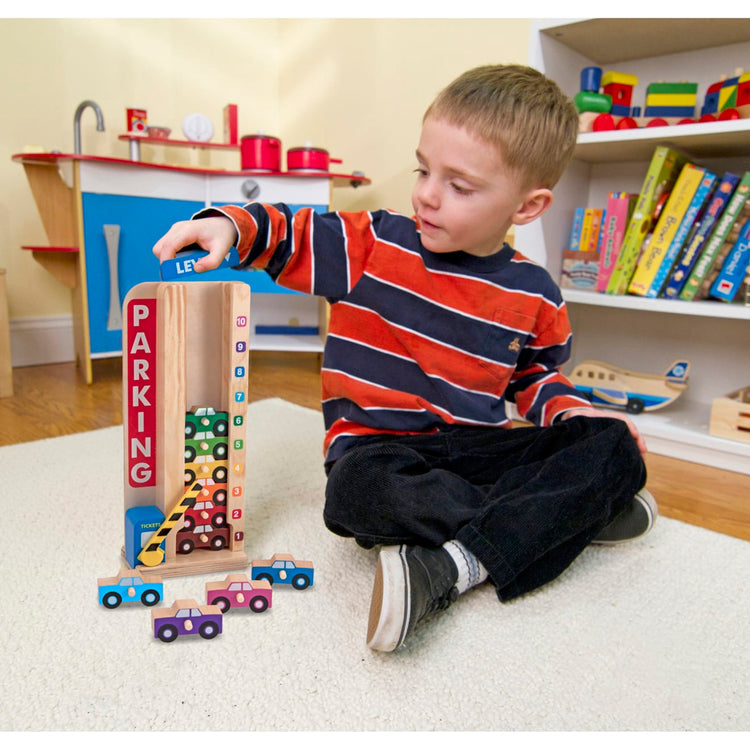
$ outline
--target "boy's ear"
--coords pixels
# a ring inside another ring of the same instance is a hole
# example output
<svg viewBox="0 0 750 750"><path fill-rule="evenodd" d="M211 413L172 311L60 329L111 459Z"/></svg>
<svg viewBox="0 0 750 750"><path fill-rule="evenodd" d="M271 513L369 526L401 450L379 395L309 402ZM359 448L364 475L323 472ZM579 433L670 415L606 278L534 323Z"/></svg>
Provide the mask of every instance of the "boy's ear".
<svg viewBox="0 0 750 750"><path fill-rule="evenodd" d="M531 190L525 195L522 203L512 218L512 224L517 225L522 225L527 224L538 218L551 206L553 199L552 190L545 188L537 188Z"/></svg>

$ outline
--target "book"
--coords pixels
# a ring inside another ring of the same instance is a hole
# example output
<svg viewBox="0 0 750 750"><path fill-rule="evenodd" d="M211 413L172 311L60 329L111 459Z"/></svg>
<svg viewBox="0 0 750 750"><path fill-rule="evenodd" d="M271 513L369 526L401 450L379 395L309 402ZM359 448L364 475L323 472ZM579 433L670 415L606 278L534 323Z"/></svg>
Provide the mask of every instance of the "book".
<svg viewBox="0 0 750 750"><path fill-rule="evenodd" d="M585 207L581 231L580 243L578 250L585 251L592 251L592 243L595 243L600 223L600 211L591 207Z"/></svg>
<svg viewBox="0 0 750 750"><path fill-rule="evenodd" d="M597 275L596 288L598 292L605 292L621 247L626 227L634 206L637 195L631 193L614 191L609 193L602 230L602 238L600 250L600 261Z"/></svg>
<svg viewBox="0 0 750 750"><path fill-rule="evenodd" d="M705 245L680 293L679 298L688 301L696 299L702 287L714 264L715 260L739 216L745 207L750 193L750 172L746 172L734 192Z"/></svg>
<svg viewBox="0 0 750 750"><path fill-rule="evenodd" d="M684 245L695 234L697 218L702 214L707 201L717 181L717 176L707 170L703 170L704 175L684 216L668 250L659 267L648 291L646 297L655 298L659 296L669 277Z"/></svg>
<svg viewBox="0 0 750 750"><path fill-rule="evenodd" d="M590 290L594 290L599 266L599 252L563 250L563 256L561 280L560 286L564 288L572 288Z"/></svg>
<svg viewBox="0 0 750 750"><path fill-rule="evenodd" d="M696 230L688 240L661 295L668 299L676 298L682 289L713 228L727 205L739 181L739 176L727 171L718 183L708 201L702 217L697 225Z"/></svg>
<svg viewBox="0 0 750 750"><path fill-rule="evenodd" d="M603 215L603 209L597 208L586 209L590 213L588 238L586 245L582 245L581 249L591 252L596 252L598 248Z"/></svg>
<svg viewBox="0 0 750 750"><path fill-rule="evenodd" d="M692 163L687 163L682 169L668 200L658 220L648 247L637 264L627 291L640 296L648 296L661 266L678 237L685 223L688 210L693 204L696 192L705 175L705 170ZM684 231L681 242L692 224L692 218Z"/></svg>
<svg viewBox="0 0 750 750"><path fill-rule="evenodd" d="M650 230L653 212L660 196L666 191L670 190L687 159L677 151L666 146L658 146L655 150L641 188L613 270L606 289L607 294L622 294L626 293L643 241Z"/></svg>
<svg viewBox="0 0 750 750"><path fill-rule="evenodd" d="M585 207L577 207L574 212L573 224L572 225L568 249L572 251L576 251L580 250L580 246L583 223L585 211Z"/></svg>
<svg viewBox="0 0 750 750"><path fill-rule="evenodd" d="M731 303L737 295L745 279L750 257L750 219L743 224L738 237L731 251L728 255L719 273L710 290L710 296Z"/></svg>
<svg viewBox="0 0 750 750"><path fill-rule="evenodd" d="M745 223L750 217L750 198L742 208L737 218L718 251L715 255L707 273L705 277L702 281L694 297L695 300L701 300L708 299L710 295L710 291L724 264L739 237L740 232Z"/></svg>
<svg viewBox="0 0 750 750"><path fill-rule="evenodd" d="M710 295L710 291L715 281L719 275L727 259L739 237L740 232L746 221L750 219L750 200L748 200L743 207L731 229L715 256L707 273L693 299L698 300L708 299Z"/></svg>

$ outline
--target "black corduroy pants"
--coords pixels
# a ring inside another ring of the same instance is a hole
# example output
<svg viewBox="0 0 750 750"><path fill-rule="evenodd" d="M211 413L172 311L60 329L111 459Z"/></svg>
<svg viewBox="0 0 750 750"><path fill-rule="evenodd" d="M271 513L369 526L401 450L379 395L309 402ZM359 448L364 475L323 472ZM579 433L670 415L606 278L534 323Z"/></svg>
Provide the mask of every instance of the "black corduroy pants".
<svg viewBox="0 0 750 750"><path fill-rule="evenodd" d="M433 434L366 437L328 468L324 521L335 534L356 538L362 546L407 544L436 547L456 538L484 564L502 602L520 596L550 581L564 571L601 530L631 503L636 492L646 484L646 469L634 439L622 419L578 416L547 427L522 427L511 429L455 427Z"/></svg>

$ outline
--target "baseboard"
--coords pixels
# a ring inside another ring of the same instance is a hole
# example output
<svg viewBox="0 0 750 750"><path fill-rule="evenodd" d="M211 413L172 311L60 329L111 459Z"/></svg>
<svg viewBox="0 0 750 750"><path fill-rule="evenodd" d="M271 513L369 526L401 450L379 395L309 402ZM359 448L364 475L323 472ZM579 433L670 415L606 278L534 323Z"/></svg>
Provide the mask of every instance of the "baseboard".
<svg viewBox="0 0 750 750"><path fill-rule="evenodd" d="M19 367L75 361L75 352L72 316L63 315L55 316L11 319L9 323L12 367Z"/></svg>

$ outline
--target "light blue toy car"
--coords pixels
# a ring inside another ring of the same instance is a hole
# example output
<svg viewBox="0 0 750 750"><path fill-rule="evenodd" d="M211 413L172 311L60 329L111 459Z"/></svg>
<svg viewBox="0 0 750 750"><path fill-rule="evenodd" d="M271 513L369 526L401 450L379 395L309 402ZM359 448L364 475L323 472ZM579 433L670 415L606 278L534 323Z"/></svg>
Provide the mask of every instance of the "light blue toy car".
<svg viewBox="0 0 750 750"><path fill-rule="evenodd" d="M157 576L144 576L134 570L132 571L125 571L119 576L98 579L99 603L110 609L116 608L123 602L139 601L146 606L153 606L163 599L163 586L162 579Z"/></svg>

